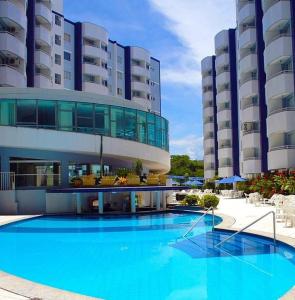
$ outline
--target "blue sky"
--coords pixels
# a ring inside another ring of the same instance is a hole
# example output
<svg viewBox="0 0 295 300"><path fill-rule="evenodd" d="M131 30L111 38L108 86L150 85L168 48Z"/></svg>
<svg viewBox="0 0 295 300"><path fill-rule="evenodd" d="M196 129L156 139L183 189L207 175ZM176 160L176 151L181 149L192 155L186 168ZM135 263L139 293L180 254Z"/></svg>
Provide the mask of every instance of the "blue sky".
<svg viewBox="0 0 295 300"><path fill-rule="evenodd" d="M73 21L89 21L104 26L109 32L110 39L115 40L124 45L141 46L148 49L152 55L161 61L162 105L162 114L170 121L170 149L172 154L186 154L199 159L203 157L202 145L203 141L200 63L202 58L214 52L214 35L221 30L235 26L235 0L110 0L106 1L100 0L64 0L64 16Z"/></svg>

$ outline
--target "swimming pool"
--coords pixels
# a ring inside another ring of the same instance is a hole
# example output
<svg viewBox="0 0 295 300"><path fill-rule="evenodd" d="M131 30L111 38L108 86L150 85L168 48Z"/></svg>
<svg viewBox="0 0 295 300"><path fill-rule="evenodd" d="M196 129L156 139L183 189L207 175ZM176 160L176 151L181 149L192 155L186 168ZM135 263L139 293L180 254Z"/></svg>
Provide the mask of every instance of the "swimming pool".
<svg viewBox="0 0 295 300"><path fill-rule="evenodd" d="M281 244L275 250L271 242L265 239L246 235L238 235L223 246L222 252L212 246L229 235L225 232L211 231L212 221L211 216L206 216L193 231L190 240L179 238L189 228L190 224L198 215L182 213L159 214L115 217L43 217L15 223L0 228L0 270L43 284L87 295L111 300L116 299L178 299L277 299L295 285L295 252L288 246Z"/></svg>

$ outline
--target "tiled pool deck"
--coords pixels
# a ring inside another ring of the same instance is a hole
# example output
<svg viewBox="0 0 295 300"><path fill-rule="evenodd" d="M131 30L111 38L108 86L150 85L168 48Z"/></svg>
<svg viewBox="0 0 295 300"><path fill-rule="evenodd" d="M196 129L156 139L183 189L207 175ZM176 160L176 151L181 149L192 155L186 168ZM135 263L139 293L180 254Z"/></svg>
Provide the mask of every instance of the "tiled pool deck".
<svg viewBox="0 0 295 300"><path fill-rule="evenodd" d="M0 271L0 300L23 300L37 298L35 299L50 300L83 300L98 299L61 290L32 282ZM275 211L274 207L267 205L258 207L251 204L246 203L245 199L231 199L221 198L219 206L215 213L223 218L223 222L215 227L221 229L234 230L238 230L269 211ZM272 237L272 219L270 215L254 225L246 231L252 233L270 237ZM283 242L287 243L295 247L295 227L285 227L285 223L277 223L277 238ZM16 221L34 217L36 216L0 216L0 226ZM295 287L280 299L287 300L295 300Z"/></svg>

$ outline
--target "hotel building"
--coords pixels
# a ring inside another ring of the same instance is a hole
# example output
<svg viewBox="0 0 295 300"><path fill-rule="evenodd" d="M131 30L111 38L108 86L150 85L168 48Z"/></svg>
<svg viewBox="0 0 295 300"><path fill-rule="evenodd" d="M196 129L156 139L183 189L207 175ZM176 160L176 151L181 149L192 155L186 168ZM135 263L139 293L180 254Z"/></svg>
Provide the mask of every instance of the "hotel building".
<svg viewBox="0 0 295 300"><path fill-rule="evenodd" d="M148 50L135 46L124 46L109 38L109 32L101 26L86 22L73 22L63 17L63 0L0 0L0 153L1 161L0 165L2 190L10 180L3 175L14 173L16 190L11 206L18 204L18 212L26 212L24 201L33 201L34 212L43 212L44 201L34 202L31 192L39 191L39 197L45 199L45 189L58 186L67 187L72 176L91 173L100 174L100 153L103 149L103 172L108 173L115 173L116 169L123 167L130 168L138 158L143 162L144 172L152 171L162 173L169 171L170 165L168 134L168 121L161 114L160 62L150 54Z"/></svg>
<svg viewBox="0 0 295 300"><path fill-rule="evenodd" d="M212 119L217 118L218 151L216 160L218 161L218 176L225 177L232 175L253 176L269 171L295 169L295 113L294 88L295 84L293 63L295 58L295 2L287 0L236 0L237 26L230 43L236 47L230 47L229 32L235 29L223 30L215 36L215 48L216 97L217 113ZM207 130L204 126L204 160L207 160L205 137ZM229 55L222 53L222 45L226 49L233 49ZM220 91L224 86L228 88L227 95L221 95ZM205 172L205 178L212 178L212 173ZM225 141L227 150L223 150ZM204 113L204 120L208 117ZM203 93L203 104L205 99Z"/></svg>

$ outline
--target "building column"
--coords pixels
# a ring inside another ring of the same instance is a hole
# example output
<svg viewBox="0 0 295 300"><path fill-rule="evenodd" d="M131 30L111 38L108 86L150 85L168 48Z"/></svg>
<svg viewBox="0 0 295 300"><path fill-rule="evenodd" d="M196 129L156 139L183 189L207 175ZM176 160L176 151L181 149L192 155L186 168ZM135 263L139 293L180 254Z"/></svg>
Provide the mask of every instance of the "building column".
<svg viewBox="0 0 295 300"><path fill-rule="evenodd" d="M156 210L159 211L161 207L161 191L157 191L155 192L156 194Z"/></svg>
<svg viewBox="0 0 295 300"><path fill-rule="evenodd" d="M104 193L102 192L98 192L98 208L99 214L103 214L104 204Z"/></svg>
<svg viewBox="0 0 295 300"><path fill-rule="evenodd" d="M67 160L62 160L61 163L60 174L61 182L61 186L64 187L68 187L69 185L69 164Z"/></svg>
<svg viewBox="0 0 295 300"><path fill-rule="evenodd" d="M136 212L136 201L135 192L133 191L130 193L131 197L131 212L134 213Z"/></svg>
<svg viewBox="0 0 295 300"><path fill-rule="evenodd" d="M10 172L10 164L9 157L3 154L0 154L1 155L1 159L0 164L1 168L0 171L3 172Z"/></svg>
<svg viewBox="0 0 295 300"><path fill-rule="evenodd" d="M81 195L80 193L76 193L76 210L77 214L81 214L82 210L81 205Z"/></svg>

